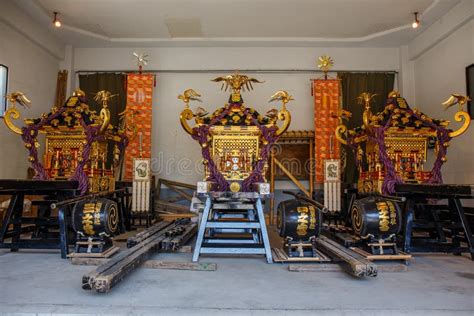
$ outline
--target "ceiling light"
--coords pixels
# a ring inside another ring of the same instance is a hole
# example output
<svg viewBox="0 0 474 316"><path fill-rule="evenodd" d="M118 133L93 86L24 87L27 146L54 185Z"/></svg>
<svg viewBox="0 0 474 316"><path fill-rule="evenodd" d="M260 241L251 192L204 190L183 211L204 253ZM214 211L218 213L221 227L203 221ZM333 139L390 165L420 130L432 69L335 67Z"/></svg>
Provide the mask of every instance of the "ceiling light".
<svg viewBox="0 0 474 316"><path fill-rule="evenodd" d="M60 21L57 16L58 16L58 12L54 12L54 16L53 23L54 26L59 28L60 26L61 28L62 23Z"/></svg>
<svg viewBox="0 0 474 316"><path fill-rule="evenodd" d="M413 23L412 22L412 26L414 29L419 27L420 23L419 19L418 18L418 12L414 12L415 19Z"/></svg>

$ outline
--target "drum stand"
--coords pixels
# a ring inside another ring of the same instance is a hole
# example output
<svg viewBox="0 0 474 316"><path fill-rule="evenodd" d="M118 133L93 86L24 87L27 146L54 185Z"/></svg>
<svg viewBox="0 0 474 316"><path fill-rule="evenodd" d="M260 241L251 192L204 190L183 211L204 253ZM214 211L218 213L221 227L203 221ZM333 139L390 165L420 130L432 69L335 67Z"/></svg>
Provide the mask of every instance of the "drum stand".
<svg viewBox="0 0 474 316"><path fill-rule="evenodd" d="M372 254L375 255L396 255L399 253L398 250L396 243L396 238L394 234L393 234L386 238L375 239L373 235L369 235L368 237L369 241L368 240L367 245L370 249Z"/></svg>
<svg viewBox="0 0 474 316"><path fill-rule="evenodd" d="M77 233L77 241L75 247L75 253L103 253L113 246L113 243L110 237L105 235L97 237L96 236L92 237L87 237L80 233Z"/></svg>
<svg viewBox="0 0 474 316"><path fill-rule="evenodd" d="M290 237L286 237L284 241L284 249L288 256L289 257L317 257L319 256L314 245L314 241L315 237L313 235L309 240L305 241L300 241L302 240L295 241Z"/></svg>
<svg viewBox="0 0 474 316"><path fill-rule="evenodd" d="M212 192L205 194L206 199L203 210L192 261L194 262L198 261L200 254L237 254L250 255L260 254L265 255L268 263L272 263L272 255L266 227L265 218L260 194L254 193L238 193L232 194Z"/></svg>

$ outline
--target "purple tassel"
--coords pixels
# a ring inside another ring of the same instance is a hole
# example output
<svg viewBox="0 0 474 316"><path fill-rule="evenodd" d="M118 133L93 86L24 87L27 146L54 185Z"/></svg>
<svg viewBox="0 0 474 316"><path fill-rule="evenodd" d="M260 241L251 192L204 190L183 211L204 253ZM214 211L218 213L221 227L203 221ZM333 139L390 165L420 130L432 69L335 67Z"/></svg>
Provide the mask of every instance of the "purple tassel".
<svg viewBox="0 0 474 316"><path fill-rule="evenodd" d="M49 124L52 120L56 118L64 112L66 108L61 108L56 112L47 117L41 119L37 124L28 126L22 128L22 133L21 137L25 144L29 144L28 150L29 152L29 156L33 158L32 166L36 173L33 179L42 180L47 180L49 179L48 175L44 169L44 166L39 162L37 149L35 145L37 136L40 128L46 124Z"/></svg>

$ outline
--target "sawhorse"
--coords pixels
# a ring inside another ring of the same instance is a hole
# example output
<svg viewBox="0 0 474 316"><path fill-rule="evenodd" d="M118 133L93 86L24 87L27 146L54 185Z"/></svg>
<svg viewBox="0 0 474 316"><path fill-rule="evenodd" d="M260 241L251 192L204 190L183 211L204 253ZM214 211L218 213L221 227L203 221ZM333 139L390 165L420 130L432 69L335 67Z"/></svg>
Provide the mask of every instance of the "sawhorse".
<svg viewBox="0 0 474 316"><path fill-rule="evenodd" d="M192 261L197 262L199 258L200 254L224 254L265 255L268 263L272 263L272 258L271 249L266 226L261 197L258 195L247 198L236 197L232 198L223 197L225 198L213 197L212 193L206 195L206 199L203 210Z"/></svg>

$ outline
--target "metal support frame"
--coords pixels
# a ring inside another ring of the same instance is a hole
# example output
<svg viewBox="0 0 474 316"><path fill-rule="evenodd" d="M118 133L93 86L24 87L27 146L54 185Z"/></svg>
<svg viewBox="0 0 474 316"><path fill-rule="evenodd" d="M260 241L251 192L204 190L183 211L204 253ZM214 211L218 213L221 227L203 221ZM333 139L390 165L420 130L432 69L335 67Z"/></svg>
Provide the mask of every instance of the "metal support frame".
<svg viewBox="0 0 474 316"><path fill-rule="evenodd" d="M273 262L268 234L266 227L265 219L261 197L252 200L252 207L246 202L236 202L235 200L225 204L221 201L214 201L210 195L207 195L201 218L192 260L194 262L198 261L200 254L264 254L268 263ZM250 234L251 237L243 238L229 237L231 238L222 237L230 233L243 233Z"/></svg>

